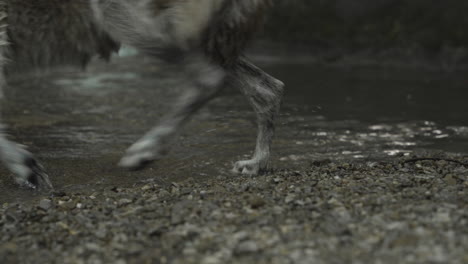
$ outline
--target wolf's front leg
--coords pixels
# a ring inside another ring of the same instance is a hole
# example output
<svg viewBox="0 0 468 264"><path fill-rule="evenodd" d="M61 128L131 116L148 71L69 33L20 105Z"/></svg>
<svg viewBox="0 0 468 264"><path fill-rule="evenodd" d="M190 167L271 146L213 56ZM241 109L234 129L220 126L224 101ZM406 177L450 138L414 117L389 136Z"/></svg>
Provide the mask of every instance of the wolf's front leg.
<svg viewBox="0 0 468 264"><path fill-rule="evenodd" d="M44 171L42 167L33 156L33 155L22 146L8 139L4 131L4 127L0 122L0 160L14 175L16 182L24 186L35 189L54 189L47 175ZM6 55L8 49L7 26L6 22L7 16L5 4L0 2L0 101L5 100L3 97L3 89L6 83L4 73L4 66L7 62Z"/></svg>
<svg viewBox="0 0 468 264"><path fill-rule="evenodd" d="M254 175L266 169L267 169L270 156L270 152L271 144L274 133L274 120L279 111L282 99L284 84L280 81L269 75L246 60L242 58L233 72L236 79L236 84L240 86L242 92L248 99L257 115L257 119L258 129L256 145L254 153L251 159L236 162L233 169L234 172L243 174Z"/></svg>
<svg viewBox="0 0 468 264"><path fill-rule="evenodd" d="M7 139L6 135L0 130L0 158L4 165L14 174L15 180L17 183L23 186L34 189L48 190L53 188L48 176L44 171L41 165L37 161L31 153L26 150L20 145Z"/></svg>
<svg viewBox="0 0 468 264"><path fill-rule="evenodd" d="M189 59L187 64L183 66L186 70L181 71L187 79L187 87L183 94L176 102L172 111L162 119L160 123L134 144L127 150L125 155L121 160L119 165L130 169L140 169L150 162L156 160L168 152L171 143L177 133L190 117L207 102L214 97L222 87L225 75L224 70L220 67L212 64L201 56L196 56Z"/></svg>

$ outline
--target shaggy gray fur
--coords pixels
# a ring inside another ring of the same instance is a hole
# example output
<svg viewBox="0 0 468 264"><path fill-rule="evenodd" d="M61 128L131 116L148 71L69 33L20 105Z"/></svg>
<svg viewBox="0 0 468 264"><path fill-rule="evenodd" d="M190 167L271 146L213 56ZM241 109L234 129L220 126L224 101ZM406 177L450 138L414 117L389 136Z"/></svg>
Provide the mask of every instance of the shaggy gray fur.
<svg viewBox="0 0 468 264"><path fill-rule="evenodd" d="M156 160L167 152L176 133L198 109L211 99L225 86L238 86L249 100L258 116L258 132L256 148L252 159L235 163L234 171L245 174L255 174L267 168L274 128L273 120L279 109L284 84L265 73L242 57L242 52L255 29L261 23L264 10L268 5L269 0L55 0L0 0L0 72L7 73L65 65L85 66L92 56L97 55L107 59L111 53L117 51L120 43L132 46L147 56L170 64L182 74L187 81L187 90L174 104L174 109L157 125L127 150L119 165L133 169L141 168L149 162ZM0 158L13 173L18 183L34 188L52 188L51 183L39 164L25 148L7 139L4 133L0 133ZM0 74L0 85L5 78Z"/></svg>

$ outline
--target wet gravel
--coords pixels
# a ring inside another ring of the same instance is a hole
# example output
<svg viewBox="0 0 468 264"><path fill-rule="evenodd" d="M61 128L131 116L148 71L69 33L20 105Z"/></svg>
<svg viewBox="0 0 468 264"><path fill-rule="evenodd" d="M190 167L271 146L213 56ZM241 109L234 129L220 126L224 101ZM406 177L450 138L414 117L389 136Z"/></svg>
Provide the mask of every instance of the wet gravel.
<svg viewBox="0 0 468 264"><path fill-rule="evenodd" d="M77 193L65 193L58 191L52 194L43 194L32 201L21 204L3 204L0 214L0 257L3 263L310 263L468 263L468 164L468 159L456 156L438 156L431 160L411 160L407 157L396 158L385 162L312 160L299 168L281 169L257 177L235 176L227 174L202 180L191 178L182 181L165 184L147 181L128 188L115 187Z"/></svg>

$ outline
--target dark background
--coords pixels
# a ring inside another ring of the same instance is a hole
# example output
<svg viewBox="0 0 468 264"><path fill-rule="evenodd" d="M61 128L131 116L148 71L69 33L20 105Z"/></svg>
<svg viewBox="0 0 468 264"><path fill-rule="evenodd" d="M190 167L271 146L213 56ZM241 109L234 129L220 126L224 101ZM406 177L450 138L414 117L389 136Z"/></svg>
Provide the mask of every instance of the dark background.
<svg viewBox="0 0 468 264"><path fill-rule="evenodd" d="M387 122L389 120L405 121L412 120L427 120L446 125L459 125L466 126L468 122L468 105L466 101L468 94L468 82L466 72L468 61L468 1L458 0L274 0L275 5L269 12L264 29L260 34L260 45L253 46L268 56L281 58L266 70L287 84L285 103L292 102L296 105L307 106L315 114L324 116L329 119L348 120L355 119Z"/></svg>
<svg viewBox="0 0 468 264"><path fill-rule="evenodd" d="M262 38L279 46L294 46L310 53L320 55L332 60L345 55L356 54L393 58L397 57L429 60L433 63L443 63L458 66L468 63L468 53L466 48L468 43L468 1L457 0L288 0L274 0L275 6L270 12Z"/></svg>

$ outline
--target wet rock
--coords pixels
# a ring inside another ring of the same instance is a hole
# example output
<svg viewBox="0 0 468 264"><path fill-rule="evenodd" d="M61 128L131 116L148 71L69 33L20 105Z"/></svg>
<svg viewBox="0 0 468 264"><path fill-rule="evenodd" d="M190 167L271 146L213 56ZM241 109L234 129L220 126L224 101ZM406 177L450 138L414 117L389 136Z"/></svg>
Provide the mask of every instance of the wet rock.
<svg viewBox="0 0 468 264"><path fill-rule="evenodd" d="M44 199L40 201L38 207L41 209L46 211L50 209L53 205L52 201L49 199Z"/></svg>

